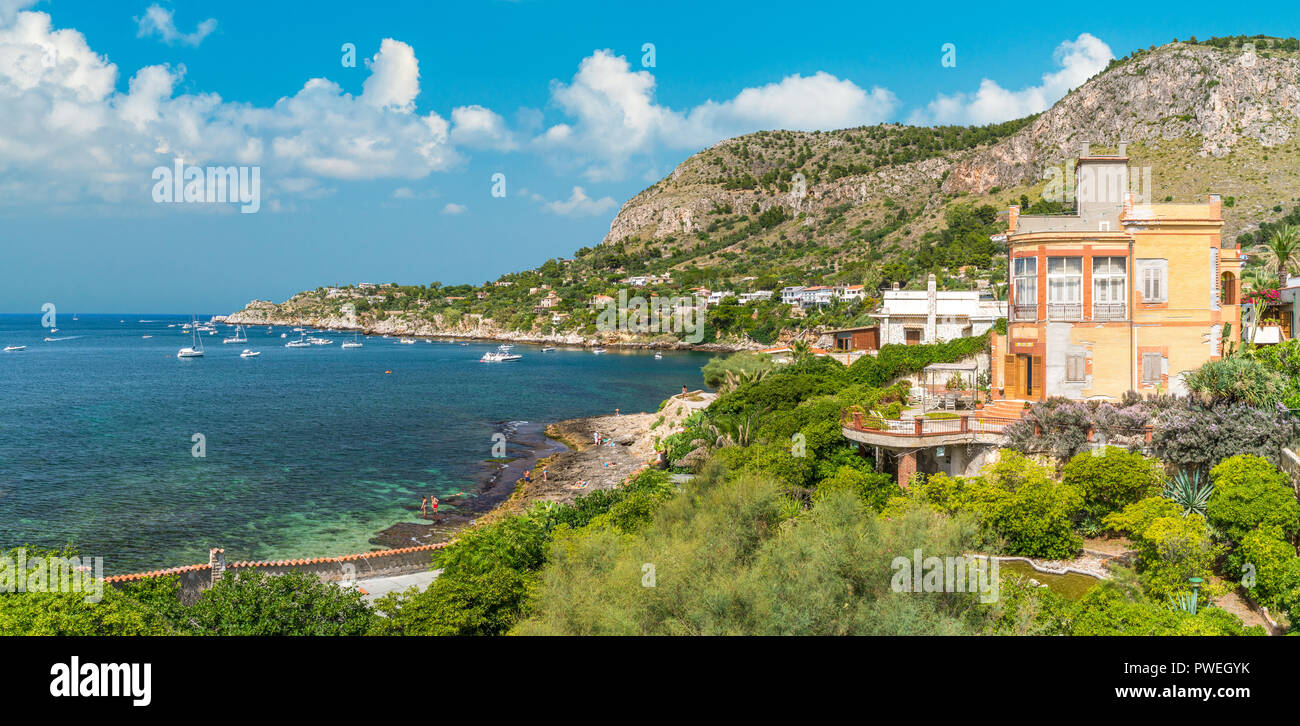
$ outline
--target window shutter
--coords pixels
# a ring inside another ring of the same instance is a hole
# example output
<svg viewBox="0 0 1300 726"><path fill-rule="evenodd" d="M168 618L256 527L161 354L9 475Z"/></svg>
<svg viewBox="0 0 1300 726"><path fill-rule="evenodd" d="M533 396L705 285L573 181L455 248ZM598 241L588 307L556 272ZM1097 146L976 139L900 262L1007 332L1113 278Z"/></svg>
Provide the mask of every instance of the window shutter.
<svg viewBox="0 0 1300 726"><path fill-rule="evenodd" d="M1035 398L1040 397L1043 389L1043 383L1044 373L1043 360L1041 356L1032 356L1032 389L1029 393L1030 398Z"/></svg>
<svg viewBox="0 0 1300 726"><path fill-rule="evenodd" d="M1009 397L1019 397L1019 374L1018 357L1014 354L1006 354L1004 357L1004 387Z"/></svg>

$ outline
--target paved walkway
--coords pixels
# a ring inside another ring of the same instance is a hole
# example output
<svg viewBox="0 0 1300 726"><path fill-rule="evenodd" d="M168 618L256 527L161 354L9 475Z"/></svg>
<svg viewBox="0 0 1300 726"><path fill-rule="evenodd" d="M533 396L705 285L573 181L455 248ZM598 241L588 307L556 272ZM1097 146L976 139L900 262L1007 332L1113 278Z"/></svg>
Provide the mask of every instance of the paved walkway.
<svg viewBox="0 0 1300 726"><path fill-rule="evenodd" d="M365 598L371 602L389 593L404 591L413 586L422 591L439 576L442 570L437 570L398 575L360 579L354 583L354 587L359 587L365 591Z"/></svg>

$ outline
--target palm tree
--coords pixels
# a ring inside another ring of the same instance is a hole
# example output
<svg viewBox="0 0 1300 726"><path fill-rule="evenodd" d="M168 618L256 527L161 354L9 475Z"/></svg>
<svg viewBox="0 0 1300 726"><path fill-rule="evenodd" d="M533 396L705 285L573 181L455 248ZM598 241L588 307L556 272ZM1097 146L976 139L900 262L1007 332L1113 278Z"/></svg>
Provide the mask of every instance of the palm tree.
<svg viewBox="0 0 1300 726"><path fill-rule="evenodd" d="M796 361L804 359L808 357L812 354L811 347L808 342L802 339L796 339L791 341L790 346L792 356Z"/></svg>
<svg viewBox="0 0 1300 726"><path fill-rule="evenodd" d="M1256 245L1250 252L1263 258L1265 270L1277 276L1279 289L1287 286L1289 272L1300 267L1300 233L1295 225L1283 224L1276 228L1265 243Z"/></svg>
<svg viewBox="0 0 1300 726"><path fill-rule="evenodd" d="M1253 266L1242 270L1241 277L1242 294L1261 292L1265 290L1272 289L1274 280L1271 279L1269 274L1261 267L1257 266Z"/></svg>

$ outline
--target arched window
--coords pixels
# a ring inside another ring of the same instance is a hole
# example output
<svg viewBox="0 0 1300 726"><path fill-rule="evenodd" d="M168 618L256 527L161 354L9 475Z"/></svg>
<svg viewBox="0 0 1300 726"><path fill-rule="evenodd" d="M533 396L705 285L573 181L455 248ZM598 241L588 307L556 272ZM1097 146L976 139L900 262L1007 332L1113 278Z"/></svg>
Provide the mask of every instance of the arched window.
<svg viewBox="0 0 1300 726"><path fill-rule="evenodd" d="M1235 275L1229 272L1226 272L1221 275L1221 289L1222 303L1225 305L1238 305L1238 299Z"/></svg>

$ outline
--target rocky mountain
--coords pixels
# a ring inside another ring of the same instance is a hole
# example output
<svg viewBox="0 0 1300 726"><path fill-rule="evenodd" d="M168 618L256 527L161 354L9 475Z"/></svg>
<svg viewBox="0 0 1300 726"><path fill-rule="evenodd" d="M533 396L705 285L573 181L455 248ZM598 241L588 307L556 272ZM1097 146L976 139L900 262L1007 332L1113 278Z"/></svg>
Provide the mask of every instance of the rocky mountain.
<svg viewBox="0 0 1300 726"><path fill-rule="evenodd" d="M1035 118L988 128L982 138L959 128L930 130L888 125L819 133L763 132L726 140L685 160L672 174L624 203L602 244L634 248L653 246L665 259L694 247L702 252L673 266L719 264L726 254L779 241L811 239L830 251L884 227L904 209L907 222L870 241L874 247L899 249L920 244L938 226L951 204L988 204L1003 209L1024 194L1037 200L1049 169L1071 164L1085 141L1096 151L1113 151L1123 141L1134 166L1152 168L1151 194L1156 200L1195 201L1212 191L1235 198L1224 232L1230 237L1270 219L1274 205L1291 203L1300 195L1297 150L1297 108L1300 104L1294 40L1255 38L1253 54L1238 37L1214 45L1179 42L1139 51L1119 60ZM735 211L762 212L774 207L787 209L790 219L721 247L708 244ZM840 251L786 258L793 265L841 262L862 255L861 246Z"/></svg>
<svg viewBox="0 0 1300 726"><path fill-rule="evenodd" d="M1053 180L1065 177L1085 143L1095 152L1114 152L1122 142L1151 201L1202 202L1210 192L1224 195L1225 242L1278 221L1300 203L1300 44L1295 40L1255 36L1172 43L1135 52L1111 65L1037 116L981 127L914 127L892 124L824 132L765 131L729 139L687 158L671 174L624 203L601 244L482 286L398 286L365 296L353 289L307 291L281 304L256 302L228 319L234 322L356 327L387 334L467 336L555 342L675 344L671 335L640 336L598 331L596 302L628 289L627 276L644 275L664 282L633 292L646 295L683 295L697 284L738 293L793 284L864 284L869 292L891 282L910 284L935 273L942 287L970 287L979 279L1005 280L1005 255L990 238L1006 226L997 214L1016 203L1034 213L1067 212L1069 204L1043 194ZM807 312L773 302L709 309L707 343L742 350L813 330L866 322L874 301L869 293L862 302ZM352 318L341 311L347 299L360 305Z"/></svg>

